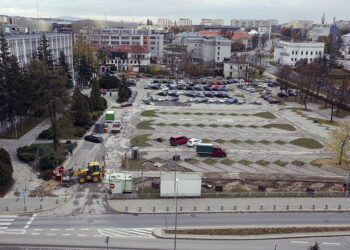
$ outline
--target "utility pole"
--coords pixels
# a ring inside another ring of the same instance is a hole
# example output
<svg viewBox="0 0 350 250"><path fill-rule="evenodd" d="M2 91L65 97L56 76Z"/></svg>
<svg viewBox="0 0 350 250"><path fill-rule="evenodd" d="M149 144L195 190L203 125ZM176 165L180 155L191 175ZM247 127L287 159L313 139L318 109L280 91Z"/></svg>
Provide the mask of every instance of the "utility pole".
<svg viewBox="0 0 350 250"><path fill-rule="evenodd" d="M174 229L175 227L174 240L174 250L176 250L177 233L177 201L178 189L178 185L179 179L175 176L177 176L176 168L175 167L174 184L174 191L175 207L175 224Z"/></svg>

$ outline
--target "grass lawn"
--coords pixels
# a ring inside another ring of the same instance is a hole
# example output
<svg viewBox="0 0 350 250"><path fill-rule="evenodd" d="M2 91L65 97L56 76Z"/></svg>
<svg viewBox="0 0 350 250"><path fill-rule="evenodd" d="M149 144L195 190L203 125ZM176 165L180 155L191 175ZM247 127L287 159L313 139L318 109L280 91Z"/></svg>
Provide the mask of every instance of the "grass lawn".
<svg viewBox="0 0 350 250"><path fill-rule="evenodd" d="M203 162L209 165L213 165L213 164L217 163L217 161L211 158L206 158L208 159L203 160Z"/></svg>
<svg viewBox="0 0 350 250"><path fill-rule="evenodd" d="M131 144L132 146L143 147L147 147L152 145L146 142L150 140L148 137L152 134L144 134L142 135L136 136L131 139Z"/></svg>
<svg viewBox="0 0 350 250"><path fill-rule="evenodd" d="M245 140L244 142L250 144L255 144L256 142L256 141L248 139L249 140Z"/></svg>
<svg viewBox="0 0 350 250"><path fill-rule="evenodd" d="M255 116L268 119L275 119L276 117L273 113L269 112L259 112L261 113L257 113L253 115Z"/></svg>
<svg viewBox="0 0 350 250"><path fill-rule="evenodd" d="M191 159L186 161L187 162L192 164L196 164L200 162L198 159L194 158Z"/></svg>
<svg viewBox="0 0 350 250"><path fill-rule="evenodd" d="M240 160L238 163L245 165L249 165L253 163L254 162L244 159Z"/></svg>
<svg viewBox="0 0 350 250"><path fill-rule="evenodd" d="M17 125L17 139L20 138L35 127L44 121L47 118L29 118L31 119L27 119L18 124ZM0 138L7 139L16 139L16 138L11 128L8 128L0 133Z"/></svg>
<svg viewBox="0 0 350 250"><path fill-rule="evenodd" d="M256 125L250 125L247 127L254 128L258 128L258 126Z"/></svg>
<svg viewBox="0 0 350 250"><path fill-rule="evenodd" d="M186 123L187 124L183 124L182 126L189 127L194 126L192 124Z"/></svg>
<svg viewBox="0 0 350 250"><path fill-rule="evenodd" d="M180 125L177 123L173 123L169 124L169 126L172 126L175 127Z"/></svg>
<svg viewBox="0 0 350 250"><path fill-rule="evenodd" d="M285 167L288 163L289 162L280 161L282 160L278 160L273 163L282 167Z"/></svg>
<svg viewBox="0 0 350 250"><path fill-rule="evenodd" d="M133 170L142 170L146 168L140 163L145 160L143 159L138 159L136 160L132 159L128 159L128 169Z"/></svg>
<svg viewBox="0 0 350 250"><path fill-rule="evenodd" d="M291 162L292 165L300 167L304 166L306 163L302 161L296 160L295 160Z"/></svg>
<svg viewBox="0 0 350 250"><path fill-rule="evenodd" d="M286 144L286 142L281 140L277 140L273 142L276 144L282 145Z"/></svg>
<svg viewBox="0 0 350 250"><path fill-rule="evenodd" d="M235 144L242 142L241 141L236 139L235 139L233 139L228 142Z"/></svg>
<svg viewBox="0 0 350 250"><path fill-rule="evenodd" d="M154 125L158 126L165 126L167 124L163 123L158 123Z"/></svg>
<svg viewBox="0 0 350 250"><path fill-rule="evenodd" d="M213 141L217 143L222 143L227 142L225 140L221 139L217 139Z"/></svg>
<svg viewBox="0 0 350 250"><path fill-rule="evenodd" d="M166 161L162 158L158 157L153 157L155 158L150 159L150 161L157 162L161 162Z"/></svg>
<svg viewBox="0 0 350 250"><path fill-rule="evenodd" d="M245 98L246 97L242 94L236 94L233 96L241 98Z"/></svg>
<svg viewBox="0 0 350 250"><path fill-rule="evenodd" d="M203 113L199 112L193 114L197 115L203 115Z"/></svg>
<svg viewBox="0 0 350 250"><path fill-rule="evenodd" d="M156 110L146 110L148 111L143 111L141 114L141 116L148 117L158 117L157 113L156 115Z"/></svg>
<svg viewBox="0 0 350 250"><path fill-rule="evenodd" d="M207 125L202 124L198 124L195 126L200 127L205 127Z"/></svg>
<svg viewBox="0 0 350 250"><path fill-rule="evenodd" d="M258 160L260 161L256 161L255 163L262 166L267 166L271 164L271 162L263 160Z"/></svg>
<svg viewBox="0 0 350 250"><path fill-rule="evenodd" d="M208 126L213 127L218 127L220 125L215 124L211 124Z"/></svg>
<svg viewBox="0 0 350 250"><path fill-rule="evenodd" d="M264 144L266 145L271 143L271 141L264 140L260 140L262 141L259 141L259 143Z"/></svg>
<svg viewBox="0 0 350 250"><path fill-rule="evenodd" d="M205 143L210 143L212 141L209 139L202 139L202 142Z"/></svg>
<svg viewBox="0 0 350 250"><path fill-rule="evenodd" d="M153 129L155 128L151 127L153 120L145 120L147 121L143 121L137 124L137 129L148 130L155 130Z"/></svg>
<svg viewBox="0 0 350 250"><path fill-rule="evenodd" d="M323 148L323 145L319 142L311 138L299 138L289 142L291 144L302 147L312 149L318 149Z"/></svg>
<svg viewBox="0 0 350 250"><path fill-rule="evenodd" d="M229 124L225 124L223 125L222 126L222 127L229 128L231 128L233 126Z"/></svg>
<svg viewBox="0 0 350 250"><path fill-rule="evenodd" d="M221 162L221 163L229 166L234 164L236 162L230 159L223 159Z"/></svg>
<svg viewBox="0 0 350 250"><path fill-rule="evenodd" d="M274 128L290 131L296 131L295 127L291 126L293 125L287 124L268 124L261 127L266 128Z"/></svg>
<svg viewBox="0 0 350 250"><path fill-rule="evenodd" d="M237 125L235 125L235 127L240 128L244 128L246 126L239 124Z"/></svg>

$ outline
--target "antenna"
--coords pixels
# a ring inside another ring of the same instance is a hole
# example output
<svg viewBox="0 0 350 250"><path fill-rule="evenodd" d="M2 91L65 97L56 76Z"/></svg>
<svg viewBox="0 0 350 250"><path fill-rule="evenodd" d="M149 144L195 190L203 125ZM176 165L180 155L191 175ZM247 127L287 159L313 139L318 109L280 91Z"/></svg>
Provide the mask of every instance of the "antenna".
<svg viewBox="0 0 350 250"><path fill-rule="evenodd" d="M37 15L37 32L39 32L39 11L38 4L38 0L36 0Z"/></svg>

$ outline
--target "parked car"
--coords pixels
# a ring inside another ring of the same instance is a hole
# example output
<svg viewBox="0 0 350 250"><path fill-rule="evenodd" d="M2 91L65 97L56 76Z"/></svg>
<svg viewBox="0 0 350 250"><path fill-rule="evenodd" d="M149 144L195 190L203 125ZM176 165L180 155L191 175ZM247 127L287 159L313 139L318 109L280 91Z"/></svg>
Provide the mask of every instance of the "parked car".
<svg viewBox="0 0 350 250"><path fill-rule="evenodd" d="M187 143L187 141L190 139L185 136L181 135L178 136L174 136L170 137L170 139L169 140L171 145L174 146L175 146Z"/></svg>
<svg viewBox="0 0 350 250"><path fill-rule="evenodd" d="M83 138L87 141L98 143L99 143L103 142L103 138L99 135L95 134L90 134L92 135L87 135Z"/></svg>
<svg viewBox="0 0 350 250"><path fill-rule="evenodd" d="M127 107L132 106L132 103L128 102L125 102L121 104L121 107Z"/></svg>
<svg viewBox="0 0 350 250"><path fill-rule="evenodd" d="M187 141L187 146L192 147L196 146L197 144L202 142L202 140L200 139L192 138Z"/></svg>

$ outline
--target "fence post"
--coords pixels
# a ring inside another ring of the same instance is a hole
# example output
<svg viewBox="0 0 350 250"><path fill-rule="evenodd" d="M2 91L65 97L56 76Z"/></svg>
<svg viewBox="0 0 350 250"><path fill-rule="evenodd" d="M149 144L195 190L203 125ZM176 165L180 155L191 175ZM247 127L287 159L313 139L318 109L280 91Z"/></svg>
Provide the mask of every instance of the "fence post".
<svg viewBox="0 0 350 250"><path fill-rule="evenodd" d="M299 205L299 210L302 210L302 205Z"/></svg>
<svg viewBox="0 0 350 250"><path fill-rule="evenodd" d="M261 205L260 208L260 210L263 210L263 205Z"/></svg>
<svg viewBox="0 0 350 250"><path fill-rule="evenodd" d="M142 207L139 207L139 212L143 211L142 210Z"/></svg>
<svg viewBox="0 0 350 250"><path fill-rule="evenodd" d="M57 198L56 200L56 204L59 204L59 200Z"/></svg>
<svg viewBox="0 0 350 250"><path fill-rule="evenodd" d="M39 209L42 210L43 209L42 204L40 204Z"/></svg>
<svg viewBox="0 0 350 250"><path fill-rule="evenodd" d="M315 205L312 205L312 210L315 210Z"/></svg>
<svg viewBox="0 0 350 250"><path fill-rule="evenodd" d="M342 208L342 206L340 205L338 205L338 210L341 210Z"/></svg>
<svg viewBox="0 0 350 250"><path fill-rule="evenodd" d="M289 205L287 205L286 208L286 210L289 210Z"/></svg>
<svg viewBox="0 0 350 250"><path fill-rule="evenodd" d="M235 204L234 209L235 210L237 210L237 206Z"/></svg>
<svg viewBox="0 0 350 250"><path fill-rule="evenodd" d="M169 211L169 207L167 205L166 209L167 213Z"/></svg>
<svg viewBox="0 0 350 250"><path fill-rule="evenodd" d="M125 206L125 211L128 211L128 206Z"/></svg>
<svg viewBox="0 0 350 250"><path fill-rule="evenodd" d="M325 210L328 210L328 205L325 205Z"/></svg>
<svg viewBox="0 0 350 250"><path fill-rule="evenodd" d="M210 211L210 206L209 207L208 205L207 210Z"/></svg>
<svg viewBox="0 0 350 250"><path fill-rule="evenodd" d="M180 207L180 211L183 211L183 207L181 205Z"/></svg>
<svg viewBox="0 0 350 250"><path fill-rule="evenodd" d="M250 210L250 205L248 205L247 208L247 210Z"/></svg>
<svg viewBox="0 0 350 250"><path fill-rule="evenodd" d="M273 210L276 210L276 205L273 205Z"/></svg>
<svg viewBox="0 0 350 250"><path fill-rule="evenodd" d="M224 209L224 206L221 206L221 211L225 210Z"/></svg>
<svg viewBox="0 0 350 250"><path fill-rule="evenodd" d="M198 210L197 209L196 205L195 207L194 205L194 211Z"/></svg>
<svg viewBox="0 0 350 250"><path fill-rule="evenodd" d="M9 211L9 209L7 205L6 207L6 211Z"/></svg>
<svg viewBox="0 0 350 250"><path fill-rule="evenodd" d="M156 208L154 206L153 208L153 212L155 212Z"/></svg>

